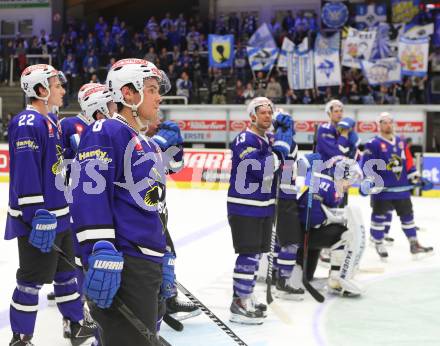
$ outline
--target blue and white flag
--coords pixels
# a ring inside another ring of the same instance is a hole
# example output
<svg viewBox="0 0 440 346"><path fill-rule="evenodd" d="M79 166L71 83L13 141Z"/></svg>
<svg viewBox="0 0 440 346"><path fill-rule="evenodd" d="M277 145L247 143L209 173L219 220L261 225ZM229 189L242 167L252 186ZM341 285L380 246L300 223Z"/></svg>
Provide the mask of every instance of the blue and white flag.
<svg viewBox="0 0 440 346"><path fill-rule="evenodd" d="M385 23L381 23L377 26L377 30L376 39L372 50L371 59L374 60L381 59L390 57L391 55L390 32L390 28L389 24Z"/></svg>
<svg viewBox="0 0 440 346"><path fill-rule="evenodd" d="M319 87L341 85L341 73L339 49L340 43L340 34L339 32L330 37L325 37L320 34L319 33L315 41L314 60L316 86Z"/></svg>
<svg viewBox="0 0 440 346"><path fill-rule="evenodd" d="M373 47L376 37L376 30L368 31L360 31L353 28L349 28L348 34L347 38L343 41L342 56L342 65L353 68L361 68L360 64L360 60L370 60L371 55Z"/></svg>
<svg viewBox="0 0 440 346"><path fill-rule="evenodd" d="M342 1L338 2L328 2L324 4L322 8L321 15L322 23L327 27L333 29L338 29L345 25L347 21L349 16L349 12L347 6Z"/></svg>
<svg viewBox="0 0 440 346"><path fill-rule="evenodd" d="M278 48L267 48L251 47L247 46L247 52L250 66L253 71L263 71L267 72L271 70L274 65L276 61L278 56L279 50Z"/></svg>
<svg viewBox="0 0 440 346"><path fill-rule="evenodd" d="M377 25L382 22L387 22L387 11L386 4L356 4L355 9L355 25L358 30L363 30Z"/></svg>
<svg viewBox="0 0 440 346"><path fill-rule="evenodd" d="M428 37L434 33L434 25L435 24L432 23L421 26L423 25L418 25L410 26L410 28L407 27L409 26L405 26L405 31L403 34L404 37L412 39L417 39L421 38Z"/></svg>
<svg viewBox="0 0 440 346"><path fill-rule="evenodd" d="M234 35L213 35L209 34L208 39L209 67L220 68L227 68L232 67L234 59Z"/></svg>
<svg viewBox="0 0 440 346"><path fill-rule="evenodd" d="M309 50L304 52L300 52L296 50L294 52L288 53L287 68L287 72L289 87L294 90L298 90L311 89L314 87L314 76L313 55L313 51Z"/></svg>
<svg viewBox="0 0 440 346"><path fill-rule="evenodd" d="M427 74L428 66L429 38L429 37L418 39L409 39L405 37L401 37L399 41L399 60L401 64L402 68L402 75L423 77Z"/></svg>
<svg viewBox="0 0 440 346"><path fill-rule="evenodd" d="M277 46L275 41L271 33L269 28L266 23L263 23L255 32L250 38L248 41L247 46L263 48L277 48Z"/></svg>
<svg viewBox="0 0 440 346"><path fill-rule="evenodd" d="M374 86L377 85L391 83L397 83L401 82L401 67L400 63L397 58L389 58L377 60L373 62L362 60L361 64L364 76L367 78L369 84Z"/></svg>
<svg viewBox="0 0 440 346"><path fill-rule="evenodd" d="M279 54L277 66L280 68L287 68L287 54L295 49L295 45L294 44L289 38L285 37L284 37L281 49Z"/></svg>

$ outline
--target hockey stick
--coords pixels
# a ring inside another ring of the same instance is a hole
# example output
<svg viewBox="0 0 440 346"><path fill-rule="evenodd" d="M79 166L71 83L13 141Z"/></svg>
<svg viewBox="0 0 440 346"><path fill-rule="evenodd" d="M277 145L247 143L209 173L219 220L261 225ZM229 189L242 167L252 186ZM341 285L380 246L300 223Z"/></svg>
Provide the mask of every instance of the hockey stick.
<svg viewBox="0 0 440 346"><path fill-rule="evenodd" d="M324 296L317 291L310 283L307 278L307 269L309 241L310 231L311 226L310 222L313 197L314 182L315 178L314 177L314 172L312 168L311 176L311 180L308 192L307 200L306 219L306 223L304 235L303 254L303 275L302 280L303 284L306 289L312 296L315 300L321 303L325 300Z"/></svg>
<svg viewBox="0 0 440 346"><path fill-rule="evenodd" d="M135 316L131 309L117 296L115 296L113 301L114 306L141 335L150 343L155 346L166 346L170 345L166 340L161 337L157 338L156 335L151 332L139 318ZM53 244L53 248L67 264L76 270L77 266L73 263L70 260L64 251L55 244Z"/></svg>
<svg viewBox="0 0 440 346"><path fill-rule="evenodd" d="M271 289L272 284L273 266L273 261L274 253L276 238L276 233L278 217L279 190L280 188L280 177L277 173L275 177L276 193L274 211L274 218L272 230L271 235L270 252L268 256L268 265L266 279L266 301L268 305L271 309L278 317L281 321L287 324L292 324L292 321L289 316L274 300Z"/></svg>
<svg viewBox="0 0 440 346"><path fill-rule="evenodd" d="M219 327L230 337L239 345L244 346L248 345L241 339L223 322L209 309L199 300L180 283L175 279L175 283L177 287L190 301L201 309L215 324Z"/></svg>
<svg viewBox="0 0 440 346"><path fill-rule="evenodd" d="M165 313L165 314L163 317L163 321L170 327L174 330L179 332L183 330L184 328L183 324L179 321L167 313Z"/></svg>

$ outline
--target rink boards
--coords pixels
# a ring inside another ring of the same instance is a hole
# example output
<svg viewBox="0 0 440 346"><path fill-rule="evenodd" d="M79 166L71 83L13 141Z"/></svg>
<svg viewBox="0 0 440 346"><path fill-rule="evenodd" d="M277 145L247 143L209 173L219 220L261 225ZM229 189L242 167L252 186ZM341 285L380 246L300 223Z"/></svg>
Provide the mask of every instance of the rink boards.
<svg viewBox="0 0 440 346"><path fill-rule="evenodd" d="M186 148L184 154L184 167L179 173L173 174L168 177L168 185L172 187L189 189L193 188L214 189L228 189L231 164L231 154L230 150L214 149L192 149ZM430 197L440 197L440 154L428 153L424 153L420 169L423 173L424 177L430 180L435 184L435 188L431 191L423 192L423 196ZM8 145L4 144L0 144L0 182L5 182L9 181L9 158ZM350 192L352 194L358 194L358 189L353 187Z"/></svg>

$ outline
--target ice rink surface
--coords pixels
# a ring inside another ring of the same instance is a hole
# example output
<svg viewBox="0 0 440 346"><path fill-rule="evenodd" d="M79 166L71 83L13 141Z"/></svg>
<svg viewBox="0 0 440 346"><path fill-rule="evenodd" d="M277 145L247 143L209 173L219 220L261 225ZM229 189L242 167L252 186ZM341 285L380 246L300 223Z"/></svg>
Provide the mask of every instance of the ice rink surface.
<svg viewBox="0 0 440 346"><path fill-rule="evenodd" d="M285 324L272 311L262 326L249 326L237 325L229 322L229 309L232 293L232 273L235 260L230 232L226 216L226 190L189 190L169 189L167 200L170 214L169 227L178 252L178 259L176 267L177 279L231 328L249 345L260 346L269 345L328 346L393 345L428 346L440 344L440 263L439 259L440 239L440 199L428 198L413 198L416 224L420 227L419 238L422 245L434 246L434 256L415 261L409 253L409 244L399 226L398 219L394 213L391 234L395 239L395 244L389 248L389 258L387 263L380 262L374 249L368 244L360 266L362 271L356 278L363 286L366 293L359 299L350 299L331 296L326 293L326 303L320 304L307 294L303 302L276 301L289 315L293 323ZM11 335L9 327L9 304L15 284L15 273L18 263L16 241L4 241L2 236L0 243L0 345L8 345ZM234 341L230 338L207 317L203 315L184 321L185 331L178 333L163 325L161 333L172 345L235 345ZM63 338L61 318L56 307L47 306L46 294L53 289L47 284L40 292L40 307L33 342L38 346L58 346L71 344ZM0 183L0 229L4 230L7 206L8 184ZM368 199L351 195L349 202L361 207L367 231L369 226L370 211ZM257 295L262 302L265 298L265 285L257 284ZM328 269L319 265L316 277L326 277ZM323 288L325 281L318 279L314 284ZM367 271L375 271L383 269L383 273L372 273Z"/></svg>

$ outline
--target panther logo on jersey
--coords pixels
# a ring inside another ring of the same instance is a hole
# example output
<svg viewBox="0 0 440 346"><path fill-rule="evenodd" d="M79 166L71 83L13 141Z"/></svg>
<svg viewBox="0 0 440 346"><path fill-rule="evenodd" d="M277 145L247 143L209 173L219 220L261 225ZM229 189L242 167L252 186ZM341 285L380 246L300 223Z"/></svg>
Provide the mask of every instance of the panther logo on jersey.
<svg viewBox="0 0 440 346"><path fill-rule="evenodd" d="M398 181L399 180L400 180L403 168L403 161L401 157L395 154L392 154L390 159L386 167L386 168L388 171L392 171L395 175Z"/></svg>

